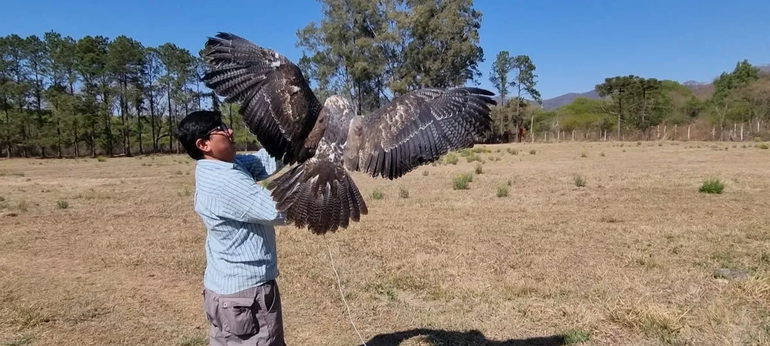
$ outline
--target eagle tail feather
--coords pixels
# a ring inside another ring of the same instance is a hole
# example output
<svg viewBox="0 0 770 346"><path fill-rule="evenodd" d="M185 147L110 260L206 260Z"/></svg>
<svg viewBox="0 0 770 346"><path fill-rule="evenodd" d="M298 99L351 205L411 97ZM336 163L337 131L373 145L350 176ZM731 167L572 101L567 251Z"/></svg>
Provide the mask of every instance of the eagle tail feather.
<svg viewBox="0 0 770 346"><path fill-rule="evenodd" d="M293 224L298 228L308 227L313 234L324 234L328 232L334 232L340 228L347 228L350 220L359 221L361 216L368 213L367 207L358 188L346 170L339 164L334 162L327 157L319 155L296 166L269 183L267 188L272 190L272 196L278 210L286 213L287 223Z"/></svg>

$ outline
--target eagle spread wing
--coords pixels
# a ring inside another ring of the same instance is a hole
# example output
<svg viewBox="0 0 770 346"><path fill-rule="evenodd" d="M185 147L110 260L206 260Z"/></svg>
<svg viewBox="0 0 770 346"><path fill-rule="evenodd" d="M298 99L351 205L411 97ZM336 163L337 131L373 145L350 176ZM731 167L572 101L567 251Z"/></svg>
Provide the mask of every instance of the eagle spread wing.
<svg viewBox="0 0 770 346"><path fill-rule="evenodd" d="M357 116L349 101L339 96L329 97L322 108L297 66L278 53L258 46L233 34L221 33L206 42L205 60L210 69L203 78L206 85L229 102L240 102L243 119L251 133L255 134L271 156L281 159L286 164L299 163L268 184L279 211L285 211L289 222L300 228L307 226L313 233L322 234L348 225L350 220L356 221L368 211L360 192L347 171L363 171L373 177L399 178L420 165L434 161L451 150L472 147L476 139L491 129L490 105L496 104L490 91L478 88L430 89L417 90L400 96L384 107L365 117Z"/></svg>
<svg viewBox="0 0 770 346"><path fill-rule="evenodd" d="M349 135L345 153L345 161L347 169L365 172L373 177L381 176L390 179L398 178L419 166L436 160L451 150L472 147L478 138L491 130L490 106L497 104L491 97L494 93L480 88L461 87L447 90L437 89L421 89L400 96L387 105L350 126L359 126L358 135Z"/></svg>
<svg viewBox="0 0 770 346"><path fill-rule="evenodd" d="M299 68L284 56L272 50L258 46L247 40L229 33L220 33L208 39L205 45L205 60L209 68L203 79L206 86L225 98L227 102L239 102L241 106L239 111L250 132L256 135L269 154L280 159L286 164L301 162L312 156L318 141L307 140L317 121L321 107ZM310 136L315 139L321 136Z"/></svg>
<svg viewBox="0 0 770 346"><path fill-rule="evenodd" d="M271 183L274 188L274 196L280 209L288 210L286 218L300 227L307 225L313 233L322 234L348 225L350 219L358 221L361 214L367 214L367 207L348 171L362 171L374 177L380 176L395 180L422 164L433 162L451 150L472 147L479 136L491 129L490 105L496 104L490 91L476 88L457 88L448 90L422 89L400 96L384 107L365 117L354 116L349 103L340 103L341 98L328 99L324 106L330 120L328 126L315 157L289 171L283 176Z"/></svg>

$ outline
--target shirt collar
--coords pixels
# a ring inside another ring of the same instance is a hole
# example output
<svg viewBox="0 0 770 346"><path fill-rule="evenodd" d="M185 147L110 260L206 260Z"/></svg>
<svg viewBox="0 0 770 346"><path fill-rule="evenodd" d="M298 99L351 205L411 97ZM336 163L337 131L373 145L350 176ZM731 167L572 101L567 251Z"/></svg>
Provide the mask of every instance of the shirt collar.
<svg viewBox="0 0 770 346"><path fill-rule="evenodd" d="M197 161L197 164L206 167L206 166L213 167L231 168L235 168L237 163L233 162L228 162L219 160L209 159L201 159Z"/></svg>

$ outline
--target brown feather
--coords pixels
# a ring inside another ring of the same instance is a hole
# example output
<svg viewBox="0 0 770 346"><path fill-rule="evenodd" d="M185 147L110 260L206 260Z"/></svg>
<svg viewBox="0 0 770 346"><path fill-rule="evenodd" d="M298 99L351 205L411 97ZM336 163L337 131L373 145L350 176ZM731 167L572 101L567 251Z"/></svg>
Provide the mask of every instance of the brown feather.
<svg viewBox="0 0 770 346"><path fill-rule="evenodd" d="M490 96L495 95L487 90L475 88L456 88L447 90L431 89L422 89L402 95L387 105L362 120L362 134L355 148L345 149L356 153L347 153L346 156L359 158L358 162L346 164L347 169L363 171L373 177L380 176L395 180L419 166L434 161L451 150L472 147L478 137L491 129L490 106L496 104Z"/></svg>
<svg viewBox="0 0 770 346"><path fill-rule="evenodd" d="M361 214L367 214L366 205L357 187L342 164L342 150L334 143L329 143L324 136L319 144L318 149L314 157L294 167L268 184L268 188L272 190L272 195L277 204L277 210L287 212L286 220L299 228L307 227L315 234L322 234L336 231L339 227L346 228L350 220L359 221Z"/></svg>
<svg viewBox="0 0 770 346"><path fill-rule="evenodd" d="M205 85L226 98L226 102L240 102L241 106L239 111L249 131L255 135L271 156L281 159L286 164L304 161L312 156L318 141L305 141L316 124L321 106L298 67L283 56L269 49L260 47L245 39L229 33L220 33L206 41L204 57L209 69L203 78ZM313 139L317 139L324 130L317 130Z"/></svg>

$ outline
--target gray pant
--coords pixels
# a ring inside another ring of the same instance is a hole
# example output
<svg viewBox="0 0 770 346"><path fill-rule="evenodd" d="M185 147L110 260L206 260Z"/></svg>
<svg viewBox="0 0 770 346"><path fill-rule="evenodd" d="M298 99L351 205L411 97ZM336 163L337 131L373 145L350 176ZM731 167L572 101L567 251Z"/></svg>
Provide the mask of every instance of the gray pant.
<svg viewBox="0 0 770 346"><path fill-rule="evenodd" d="M203 305L206 318L210 322L209 346L230 346L234 345L263 346L285 346L284 339L282 316L280 295L275 279L264 284L232 294L220 295L204 288L203 293Z"/></svg>

